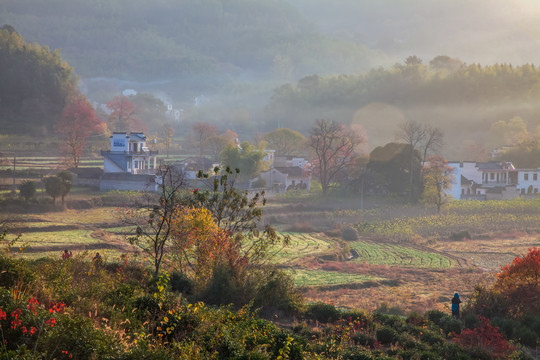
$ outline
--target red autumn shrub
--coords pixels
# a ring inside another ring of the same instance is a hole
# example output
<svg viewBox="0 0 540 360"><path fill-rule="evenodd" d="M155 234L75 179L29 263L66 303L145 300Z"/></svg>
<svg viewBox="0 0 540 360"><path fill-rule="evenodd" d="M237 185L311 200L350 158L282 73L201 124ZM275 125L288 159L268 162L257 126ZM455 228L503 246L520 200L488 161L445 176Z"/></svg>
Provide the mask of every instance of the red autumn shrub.
<svg viewBox="0 0 540 360"><path fill-rule="evenodd" d="M514 347L499 333L498 328L491 325L488 319L483 317L478 317L482 324L478 327L473 329L465 329L458 335L454 333L454 342L471 352L478 353L493 359L506 359L510 353L514 350Z"/></svg>

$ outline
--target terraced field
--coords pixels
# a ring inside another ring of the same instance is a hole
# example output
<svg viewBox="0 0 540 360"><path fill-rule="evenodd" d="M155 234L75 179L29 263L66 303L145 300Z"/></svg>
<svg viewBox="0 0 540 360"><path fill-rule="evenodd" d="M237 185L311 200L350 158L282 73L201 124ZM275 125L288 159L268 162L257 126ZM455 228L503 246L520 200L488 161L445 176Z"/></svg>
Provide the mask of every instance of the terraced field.
<svg viewBox="0 0 540 360"><path fill-rule="evenodd" d="M357 252L358 256L354 259L355 262L379 265L384 265L439 269L440 268L451 268L457 263L452 259L435 252L431 252L417 249L413 247L404 246L393 244L366 242L352 242L349 246Z"/></svg>
<svg viewBox="0 0 540 360"><path fill-rule="evenodd" d="M273 250L280 250L277 254L277 262L282 265L291 264L296 261L305 257L320 255L328 252L335 248L335 243L321 235L308 233L292 232L280 232L282 236L288 235L290 238L290 246L282 249L276 248Z"/></svg>

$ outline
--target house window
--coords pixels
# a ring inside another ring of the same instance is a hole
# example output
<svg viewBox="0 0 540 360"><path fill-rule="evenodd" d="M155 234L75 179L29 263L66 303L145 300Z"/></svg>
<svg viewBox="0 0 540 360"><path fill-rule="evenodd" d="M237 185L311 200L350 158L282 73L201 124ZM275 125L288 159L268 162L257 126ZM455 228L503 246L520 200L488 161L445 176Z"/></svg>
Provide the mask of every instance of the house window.
<svg viewBox="0 0 540 360"><path fill-rule="evenodd" d="M478 195L480 195L480 191L478 189L477 194Z"/></svg>
<svg viewBox="0 0 540 360"><path fill-rule="evenodd" d="M525 194L525 190L523 187L521 190L521 194Z"/></svg>
<svg viewBox="0 0 540 360"><path fill-rule="evenodd" d="M535 173L533 175L533 180L536 181L538 180L538 175L539 174Z"/></svg>
<svg viewBox="0 0 540 360"><path fill-rule="evenodd" d="M490 180L494 180L495 178L495 174L494 173L490 173Z"/></svg>
<svg viewBox="0 0 540 360"><path fill-rule="evenodd" d="M121 138L120 139L116 138L114 139L113 140L113 146L116 147L124 147L125 145L125 139Z"/></svg>
<svg viewBox="0 0 540 360"><path fill-rule="evenodd" d="M538 193L538 188L534 188L534 193Z"/></svg>
<svg viewBox="0 0 540 360"><path fill-rule="evenodd" d="M527 181L528 181L528 174L524 174L524 180Z"/></svg>

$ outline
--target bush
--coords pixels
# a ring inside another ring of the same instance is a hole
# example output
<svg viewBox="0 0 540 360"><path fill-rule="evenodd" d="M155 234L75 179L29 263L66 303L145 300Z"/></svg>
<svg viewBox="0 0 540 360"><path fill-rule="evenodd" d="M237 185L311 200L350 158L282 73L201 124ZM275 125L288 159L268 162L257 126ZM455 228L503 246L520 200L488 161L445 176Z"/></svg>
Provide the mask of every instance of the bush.
<svg viewBox="0 0 540 360"><path fill-rule="evenodd" d="M173 292L179 292L185 295L189 295L193 294L194 287L195 285L193 281L186 274L182 272L174 271L171 276L170 283Z"/></svg>
<svg viewBox="0 0 540 360"><path fill-rule="evenodd" d="M254 306L257 308L261 308L262 314L267 316L272 315L275 311L283 312L287 315L291 315L299 313L301 311L304 304L304 300L302 295L297 289L291 276L281 271L275 270L270 272L261 285L257 289L256 295L254 299Z"/></svg>
<svg viewBox="0 0 540 360"><path fill-rule="evenodd" d="M358 235L356 229L355 229L352 227L346 227L342 229L342 239L346 241L354 241L358 240Z"/></svg>
<svg viewBox="0 0 540 360"><path fill-rule="evenodd" d="M308 305L308 309L306 313L306 317L317 321L329 323L337 321L342 316L339 310L335 308L335 306L331 304L320 302L318 302Z"/></svg>
<svg viewBox="0 0 540 360"><path fill-rule="evenodd" d="M515 348L499 333L497 328L491 325L488 319L480 316L481 326L474 329L466 329L461 332L462 333L454 338L454 342L466 349L472 352L475 357L479 359L501 359L506 358Z"/></svg>
<svg viewBox="0 0 540 360"><path fill-rule="evenodd" d="M515 331L514 337L519 340L520 343L524 345L532 347L536 347L538 344L539 340L539 336L536 332L529 328L524 326L518 327Z"/></svg>
<svg viewBox="0 0 540 360"><path fill-rule="evenodd" d="M471 239L471 237L468 231L464 230L456 233L452 233L449 237L450 240L455 241L461 241L465 239Z"/></svg>
<svg viewBox="0 0 540 360"><path fill-rule="evenodd" d="M379 342L386 345L389 344L396 342L398 338L397 333L392 327L388 326L383 326L376 331L376 337Z"/></svg>
<svg viewBox="0 0 540 360"><path fill-rule="evenodd" d="M430 310L425 313L425 315L428 320L432 322L438 326L440 326L441 319L446 316L447 316L447 314L441 311L437 310Z"/></svg>
<svg viewBox="0 0 540 360"><path fill-rule="evenodd" d="M21 196L26 200L24 201L28 201L35 196L36 192L36 186L35 182L27 180L24 180L19 186L19 192Z"/></svg>
<svg viewBox="0 0 540 360"><path fill-rule="evenodd" d="M254 289L248 289L247 286L239 284L238 277L233 268L226 265L218 265L213 272L213 276L204 289L196 297L200 300L208 304L217 305L225 305L232 304L241 305L245 303L245 292L252 294Z"/></svg>
<svg viewBox="0 0 540 360"><path fill-rule="evenodd" d="M439 325L443 331L443 333L447 335L455 333L456 334L460 334L462 331L462 323L454 317L446 315L446 316L442 318Z"/></svg>

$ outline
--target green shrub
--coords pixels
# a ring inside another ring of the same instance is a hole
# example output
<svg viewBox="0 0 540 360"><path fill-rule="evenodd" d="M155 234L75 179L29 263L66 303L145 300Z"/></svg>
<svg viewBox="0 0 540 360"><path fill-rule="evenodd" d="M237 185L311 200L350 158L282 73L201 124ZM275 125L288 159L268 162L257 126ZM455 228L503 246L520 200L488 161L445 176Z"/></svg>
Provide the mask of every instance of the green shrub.
<svg viewBox="0 0 540 360"><path fill-rule="evenodd" d="M196 295L197 299L208 304L217 305L224 305L233 304L242 305L247 303L241 300L245 298L244 293L254 291L244 286L240 285L234 269L226 265L219 265L214 269L212 277L206 286L200 293Z"/></svg>
<svg viewBox="0 0 540 360"><path fill-rule="evenodd" d="M371 360L375 359L371 353L370 352L363 349L357 348L347 348L347 349L343 351L340 358L346 360Z"/></svg>
<svg viewBox="0 0 540 360"><path fill-rule="evenodd" d="M342 239L346 241L354 241L358 240L358 234L356 230L352 227L346 227L342 229Z"/></svg>
<svg viewBox="0 0 540 360"><path fill-rule="evenodd" d="M354 344L366 347L368 347L372 348L375 344L376 339L372 336L368 334L363 332L359 332L352 335L351 338Z"/></svg>
<svg viewBox="0 0 540 360"><path fill-rule="evenodd" d="M441 335L433 331L425 329L424 328L420 337L421 341L432 347L436 345L439 345L444 342L444 340L441 336Z"/></svg>
<svg viewBox="0 0 540 360"><path fill-rule="evenodd" d="M442 318L441 319L439 326L440 326L444 334L448 335L453 333L460 334L462 330L462 323L457 319L451 316L446 315Z"/></svg>
<svg viewBox="0 0 540 360"><path fill-rule="evenodd" d="M471 329L479 326L481 323L477 316L473 313L469 311L465 312L464 312L461 318L465 328L467 328Z"/></svg>
<svg viewBox="0 0 540 360"><path fill-rule="evenodd" d="M21 260L16 260L7 256L0 254L0 286L8 288L12 287L17 283L25 284L26 285L31 283L34 279L34 275L32 271L27 267L25 262Z"/></svg>
<svg viewBox="0 0 540 360"><path fill-rule="evenodd" d="M320 302L309 304L306 313L306 317L310 319L317 320L317 321L329 323L334 322L341 318L341 314L339 310L335 308L335 306L331 304Z"/></svg>
<svg viewBox="0 0 540 360"><path fill-rule="evenodd" d="M539 334L534 331L531 329L525 326L521 326L515 330L514 338L518 339L521 344L532 347L536 347L538 345L539 341Z"/></svg>
<svg viewBox="0 0 540 360"><path fill-rule="evenodd" d="M272 315L277 312L282 312L287 315L291 315L298 314L302 309L304 305L304 300L302 295L297 289L291 276L281 271L276 270L269 273L262 284L257 288L255 297L253 301L255 308L260 308L262 314L267 316Z"/></svg>
<svg viewBox="0 0 540 360"><path fill-rule="evenodd" d="M443 317L447 316L447 314L441 311L437 310L430 310L425 313L425 315L428 320L432 322L438 326L440 326L440 322Z"/></svg>
<svg viewBox="0 0 540 360"><path fill-rule="evenodd" d="M389 326L383 326L376 331L376 337L379 342L386 345L389 344L396 342L398 338L397 332L391 327Z"/></svg>
<svg viewBox="0 0 540 360"><path fill-rule="evenodd" d="M186 274L182 272L174 271L171 276L170 283L173 292L179 292L185 295L189 295L193 294L194 287L195 285L193 281Z"/></svg>

